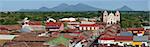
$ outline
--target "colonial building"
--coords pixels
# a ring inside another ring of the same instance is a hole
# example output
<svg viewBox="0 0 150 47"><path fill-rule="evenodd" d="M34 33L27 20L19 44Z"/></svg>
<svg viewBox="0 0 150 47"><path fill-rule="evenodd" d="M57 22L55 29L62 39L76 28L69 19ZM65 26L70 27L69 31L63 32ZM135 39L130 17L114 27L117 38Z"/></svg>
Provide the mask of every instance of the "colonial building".
<svg viewBox="0 0 150 47"><path fill-rule="evenodd" d="M46 30L51 31L60 31L64 30L64 24L60 22L46 22Z"/></svg>
<svg viewBox="0 0 150 47"><path fill-rule="evenodd" d="M119 11L115 11L117 12L114 14L111 12L109 15L107 11L104 11L103 16L103 22L107 23L108 24L118 24L116 23L120 22L120 15Z"/></svg>
<svg viewBox="0 0 150 47"><path fill-rule="evenodd" d="M38 31L45 31L45 26L43 26L41 21L31 21L27 19L29 18L25 18L23 21L21 32L25 32Z"/></svg>
<svg viewBox="0 0 150 47"><path fill-rule="evenodd" d="M80 25L79 30L98 30L99 29L99 25L95 24L80 24L79 27Z"/></svg>

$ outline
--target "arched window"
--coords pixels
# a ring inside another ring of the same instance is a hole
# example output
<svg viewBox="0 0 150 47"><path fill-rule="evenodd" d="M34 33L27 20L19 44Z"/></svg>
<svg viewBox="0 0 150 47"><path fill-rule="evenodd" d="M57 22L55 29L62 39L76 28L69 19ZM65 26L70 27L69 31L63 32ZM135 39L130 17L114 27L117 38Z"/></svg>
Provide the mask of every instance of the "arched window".
<svg viewBox="0 0 150 47"><path fill-rule="evenodd" d="M108 23L109 25L109 22Z"/></svg>
<svg viewBox="0 0 150 47"><path fill-rule="evenodd" d="M111 23L112 24L113 24L112 20Z"/></svg>

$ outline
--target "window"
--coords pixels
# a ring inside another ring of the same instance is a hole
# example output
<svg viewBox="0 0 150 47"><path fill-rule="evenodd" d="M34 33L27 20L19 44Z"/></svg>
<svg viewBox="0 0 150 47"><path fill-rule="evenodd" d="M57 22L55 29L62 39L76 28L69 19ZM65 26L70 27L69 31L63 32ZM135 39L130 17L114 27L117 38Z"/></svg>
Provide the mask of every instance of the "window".
<svg viewBox="0 0 150 47"><path fill-rule="evenodd" d="M122 43L124 42L119 42Z"/></svg>
<svg viewBox="0 0 150 47"><path fill-rule="evenodd" d="M112 24L113 24L112 20L111 23Z"/></svg>
<svg viewBox="0 0 150 47"><path fill-rule="evenodd" d="M109 22L108 23L109 25Z"/></svg>

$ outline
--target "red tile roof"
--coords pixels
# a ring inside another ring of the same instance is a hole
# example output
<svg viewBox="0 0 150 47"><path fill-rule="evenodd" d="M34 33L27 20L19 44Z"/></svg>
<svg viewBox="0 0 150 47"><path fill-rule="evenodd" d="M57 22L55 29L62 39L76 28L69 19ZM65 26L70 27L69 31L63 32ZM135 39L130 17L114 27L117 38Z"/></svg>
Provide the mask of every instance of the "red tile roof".
<svg viewBox="0 0 150 47"><path fill-rule="evenodd" d="M42 25L42 22L40 21L31 21L30 20L29 25Z"/></svg>
<svg viewBox="0 0 150 47"><path fill-rule="evenodd" d="M45 36L41 37L40 37L36 35L19 35L21 36L17 36L16 39L15 37L13 41L46 41L52 39L52 37L43 37Z"/></svg>
<svg viewBox="0 0 150 47"><path fill-rule="evenodd" d="M115 40L115 38L109 38L105 37L103 38L99 38L99 40Z"/></svg>
<svg viewBox="0 0 150 47"><path fill-rule="evenodd" d="M142 34L142 32L138 32L138 34Z"/></svg>
<svg viewBox="0 0 150 47"><path fill-rule="evenodd" d="M114 38L115 36L108 34L103 34L105 35L101 35L101 37L109 37Z"/></svg>
<svg viewBox="0 0 150 47"><path fill-rule="evenodd" d="M133 37L131 36L116 36L115 39L115 41L132 41L133 39Z"/></svg>
<svg viewBox="0 0 150 47"><path fill-rule="evenodd" d="M143 31L145 29L143 28L127 28L127 31Z"/></svg>
<svg viewBox="0 0 150 47"><path fill-rule="evenodd" d="M81 34L81 32L72 32L76 34Z"/></svg>
<svg viewBox="0 0 150 47"><path fill-rule="evenodd" d="M78 36L73 36L65 34L64 33L64 37L67 38L72 39L77 37Z"/></svg>
<svg viewBox="0 0 150 47"><path fill-rule="evenodd" d="M7 28L3 27L0 26L0 30L9 30Z"/></svg>
<svg viewBox="0 0 150 47"><path fill-rule="evenodd" d="M43 42L10 42L5 45L7 47L49 47L49 45L44 45Z"/></svg>
<svg viewBox="0 0 150 47"><path fill-rule="evenodd" d="M10 34L10 32L8 31L0 31L0 34Z"/></svg>
<svg viewBox="0 0 150 47"><path fill-rule="evenodd" d="M20 30L21 28L21 26L19 25L0 25L0 30Z"/></svg>
<svg viewBox="0 0 150 47"><path fill-rule="evenodd" d="M62 23L60 22L48 22L47 21L46 26L61 26Z"/></svg>
<svg viewBox="0 0 150 47"><path fill-rule="evenodd" d="M98 24L80 24L80 26L89 26L93 27L94 26L98 26Z"/></svg>
<svg viewBox="0 0 150 47"><path fill-rule="evenodd" d="M70 29L63 31L66 32L78 32L80 31L76 28L77 29Z"/></svg>

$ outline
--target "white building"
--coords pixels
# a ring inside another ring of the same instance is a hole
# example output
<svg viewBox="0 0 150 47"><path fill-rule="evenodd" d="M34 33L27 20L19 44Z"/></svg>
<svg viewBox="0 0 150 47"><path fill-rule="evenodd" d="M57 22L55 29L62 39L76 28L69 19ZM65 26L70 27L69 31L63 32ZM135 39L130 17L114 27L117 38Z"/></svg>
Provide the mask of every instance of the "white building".
<svg viewBox="0 0 150 47"><path fill-rule="evenodd" d="M119 11L115 11L117 12L114 14L111 12L109 15L107 11L104 11L103 16L103 22L107 23L108 24L118 24L116 23L120 22L120 15Z"/></svg>
<svg viewBox="0 0 150 47"><path fill-rule="evenodd" d="M59 19L59 21L69 22L73 22L77 20L74 18L61 18L63 19Z"/></svg>

